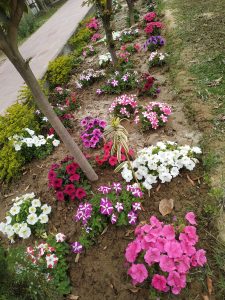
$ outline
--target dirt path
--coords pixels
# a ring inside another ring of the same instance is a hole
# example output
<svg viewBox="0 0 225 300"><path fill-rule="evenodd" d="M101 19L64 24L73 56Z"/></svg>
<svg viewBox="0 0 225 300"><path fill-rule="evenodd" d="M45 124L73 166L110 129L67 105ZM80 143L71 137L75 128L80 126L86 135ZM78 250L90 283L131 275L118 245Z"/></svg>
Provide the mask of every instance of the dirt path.
<svg viewBox="0 0 225 300"><path fill-rule="evenodd" d="M30 65L37 78L42 78L46 71L49 62L59 54L68 40L75 30L79 22L82 20L89 10L88 6L81 7L83 0L68 0L48 21L20 46L20 51L25 59L31 58ZM11 63L7 60L0 63L0 113L4 112L9 106L17 100L17 95L20 88L24 82L21 76L17 72Z"/></svg>

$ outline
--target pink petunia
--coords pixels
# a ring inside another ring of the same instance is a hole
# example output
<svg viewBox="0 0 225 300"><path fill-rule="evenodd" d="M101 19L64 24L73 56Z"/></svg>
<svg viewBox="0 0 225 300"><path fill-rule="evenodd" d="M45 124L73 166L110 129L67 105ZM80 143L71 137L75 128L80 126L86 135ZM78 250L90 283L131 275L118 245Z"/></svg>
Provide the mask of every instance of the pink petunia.
<svg viewBox="0 0 225 300"><path fill-rule="evenodd" d="M169 275L167 279L167 284L172 287L172 293L176 295L180 293L181 289L185 287L186 285L186 276L183 274L179 274L178 272L174 271L172 272L170 272Z"/></svg>
<svg viewBox="0 0 225 300"><path fill-rule="evenodd" d="M173 258L177 258L182 256L183 252L181 248L181 246L179 242L175 240L171 241L167 241L165 244L164 248L167 253L168 257Z"/></svg>
<svg viewBox="0 0 225 300"><path fill-rule="evenodd" d="M162 270L162 271L166 272L170 272L175 270L176 269L175 264L173 259L168 257L167 255L163 255L160 257L160 261L159 263L160 267Z"/></svg>
<svg viewBox="0 0 225 300"><path fill-rule="evenodd" d="M166 284L167 282L165 277L157 274L155 274L152 279L151 285L156 289L163 292L167 292L169 288L168 287Z"/></svg>
<svg viewBox="0 0 225 300"><path fill-rule="evenodd" d="M163 230L162 228L162 233L164 237L168 240L173 240L175 237L175 233L174 226L172 225L164 225Z"/></svg>
<svg viewBox="0 0 225 300"><path fill-rule="evenodd" d="M139 252L140 254L141 248L141 246L139 242L135 241L130 243L129 243L127 248L126 249L125 256L127 261L131 263L133 263L136 259Z"/></svg>
<svg viewBox="0 0 225 300"><path fill-rule="evenodd" d="M185 217L186 220L192 225L196 225L197 224L195 218L195 214L192 212L188 212Z"/></svg>
<svg viewBox="0 0 225 300"><path fill-rule="evenodd" d="M191 261L192 266L196 266L195 267L199 266L203 267L204 265L207 261L205 254L206 254L206 251L202 249L198 250L192 258L192 263Z"/></svg>
<svg viewBox="0 0 225 300"><path fill-rule="evenodd" d="M146 267L145 268L144 264L132 264L128 271L128 276L129 274L132 278L132 281L134 285L138 283L142 283L148 276L148 273Z"/></svg>
<svg viewBox="0 0 225 300"><path fill-rule="evenodd" d="M146 251L146 253L144 257L146 263L150 266L154 263L157 262L161 261L160 260L160 253L157 248L150 248L150 249Z"/></svg>

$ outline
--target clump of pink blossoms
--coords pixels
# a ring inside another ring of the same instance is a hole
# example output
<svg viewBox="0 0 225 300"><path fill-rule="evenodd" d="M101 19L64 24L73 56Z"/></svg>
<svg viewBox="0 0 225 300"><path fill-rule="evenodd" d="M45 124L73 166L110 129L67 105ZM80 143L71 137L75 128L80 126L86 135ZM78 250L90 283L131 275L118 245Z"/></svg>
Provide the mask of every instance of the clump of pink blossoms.
<svg viewBox="0 0 225 300"><path fill-rule="evenodd" d="M203 267L207 262L205 250L195 248L199 238L196 232L196 224L195 215L192 211L186 214L185 218L191 225L185 226L181 232L178 232L178 228L173 224L167 225L159 221L154 215L150 219L150 224L147 224L136 227L135 232L136 237L135 240L128 244L125 255L126 261L132 265L128 268L128 273L131 277L134 285L141 283L148 279L151 281L152 287L161 292L171 292L176 295L180 293L182 289L186 286L186 282L187 276L191 269L198 267ZM151 279L148 273L148 268L151 268L151 274L155 273ZM140 257L144 257L144 263L140 263ZM154 272L156 264L158 272ZM135 262L138 258L138 263Z"/></svg>
<svg viewBox="0 0 225 300"><path fill-rule="evenodd" d="M136 96L134 95L128 95L124 94L119 97L116 98L112 103L108 111L118 117L123 118L131 118L134 114L136 111L138 104L136 100Z"/></svg>

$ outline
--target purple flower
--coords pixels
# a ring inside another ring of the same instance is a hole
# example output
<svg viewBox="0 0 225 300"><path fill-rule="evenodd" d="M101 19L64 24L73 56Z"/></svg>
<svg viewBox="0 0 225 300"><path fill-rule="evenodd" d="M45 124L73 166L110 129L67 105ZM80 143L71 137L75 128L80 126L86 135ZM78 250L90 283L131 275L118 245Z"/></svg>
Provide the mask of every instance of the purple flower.
<svg viewBox="0 0 225 300"><path fill-rule="evenodd" d="M105 128L107 123L105 121L101 120L100 119L99 125L100 127Z"/></svg>
<svg viewBox="0 0 225 300"><path fill-rule="evenodd" d="M118 81L114 79L114 80L111 81L111 85L114 87L118 86Z"/></svg>
<svg viewBox="0 0 225 300"><path fill-rule="evenodd" d="M141 210L141 204L138 202L134 202L132 205L132 207L134 211Z"/></svg>
<svg viewBox="0 0 225 300"><path fill-rule="evenodd" d="M101 130L97 128L93 130L93 134L97 136L101 136L102 134Z"/></svg>
<svg viewBox="0 0 225 300"><path fill-rule="evenodd" d="M131 192L136 188L131 185L127 185L126 189L127 191L131 191Z"/></svg>
<svg viewBox="0 0 225 300"><path fill-rule="evenodd" d="M101 89L97 89L96 92L97 96L98 95L102 94L103 91Z"/></svg>
<svg viewBox="0 0 225 300"><path fill-rule="evenodd" d="M80 204L78 207L76 215L74 216L74 220L77 222L81 220L82 220L82 224L85 225L86 225L89 218L91 218L92 209L92 205L89 203L83 203L85 204Z"/></svg>
<svg viewBox="0 0 225 300"><path fill-rule="evenodd" d="M87 124L88 123L86 119L82 119L80 123L82 127L85 127Z"/></svg>
<svg viewBox="0 0 225 300"><path fill-rule="evenodd" d="M101 214L106 215L111 215L113 211L113 207L111 202L107 199L109 198L101 198L100 206L100 210Z"/></svg>
<svg viewBox="0 0 225 300"><path fill-rule="evenodd" d="M121 210L122 212L124 208L123 206L123 203L119 202L117 202L115 207L120 214Z"/></svg>
<svg viewBox="0 0 225 300"><path fill-rule="evenodd" d="M114 214L112 214L111 217L111 223L114 224L117 222L117 216Z"/></svg>
<svg viewBox="0 0 225 300"><path fill-rule="evenodd" d="M98 143L99 141L99 137L95 135L93 136L92 137L90 141L90 142L94 143Z"/></svg>
<svg viewBox="0 0 225 300"><path fill-rule="evenodd" d="M133 190L131 192L133 196L140 198L143 196L143 191L142 193L141 189L137 188L133 188Z"/></svg>
<svg viewBox="0 0 225 300"><path fill-rule="evenodd" d="M117 192L115 193L118 193L122 191L122 187L120 183L116 183L115 181L112 185L113 189Z"/></svg>
<svg viewBox="0 0 225 300"><path fill-rule="evenodd" d="M111 190L111 188L106 186L101 186L98 188L98 192L99 191L104 194L108 194Z"/></svg>
<svg viewBox="0 0 225 300"><path fill-rule="evenodd" d="M85 141L83 144L85 148L90 148L90 142L89 141Z"/></svg>
<svg viewBox="0 0 225 300"><path fill-rule="evenodd" d="M78 242L74 242L71 244L72 250L72 252L75 253L81 253L83 249L83 246Z"/></svg>
<svg viewBox="0 0 225 300"><path fill-rule="evenodd" d="M130 211L127 216L128 216L128 220L129 224L134 225L136 224L137 220L137 216L135 212L134 211Z"/></svg>

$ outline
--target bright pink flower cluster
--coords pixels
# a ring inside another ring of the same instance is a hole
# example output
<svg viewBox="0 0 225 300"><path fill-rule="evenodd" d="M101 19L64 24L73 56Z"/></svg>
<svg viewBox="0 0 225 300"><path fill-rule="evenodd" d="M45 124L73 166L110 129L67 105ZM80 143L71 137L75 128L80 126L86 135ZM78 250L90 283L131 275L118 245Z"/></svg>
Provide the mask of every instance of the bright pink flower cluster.
<svg viewBox="0 0 225 300"><path fill-rule="evenodd" d="M120 63L127 63L129 60L130 55L131 55L128 51L124 50L122 50L117 53Z"/></svg>
<svg viewBox="0 0 225 300"><path fill-rule="evenodd" d="M134 241L128 244L125 255L127 262L132 263L127 273L131 276L133 284L141 283L149 277L146 265L151 268L150 273L154 272L153 268L157 265L158 274L154 274L151 280L151 285L157 290L163 292L171 292L177 295L186 285L186 278L190 270L195 267L203 267L207 260L205 255L206 253L204 249L197 250L195 245L198 241L198 236L196 232L195 222L195 216L193 212L189 212L185 218L191 225L185 226L181 232L175 232L180 229L173 224L167 225L159 221L154 215L150 219L150 224L138 226L135 230L136 237ZM136 260L143 255L144 255L144 263L135 263Z"/></svg>
<svg viewBox="0 0 225 300"><path fill-rule="evenodd" d="M100 35L102 34L96 33L92 35L94 36L91 37L91 41L94 42L95 42L103 37Z"/></svg>
<svg viewBox="0 0 225 300"><path fill-rule="evenodd" d="M104 153L102 159L98 154L95 158L96 163L100 166L104 166L108 165L114 167L119 164L117 157L115 155L111 155L111 151L113 143L114 142L110 141L105 144L104 145L103 149ZM125 161L126 159L125 152L123 148L121 150L121 161ZM132 149L130 149L128 153L131 159L134 154L134 153Z"/></svg>
<svg viewBox="0 0 225 300"><path fill-rule="evenodd" d="M145 34L151 35L149 34L155 35L160 34L161 29L164 27L163 23L159 22L150 22L149 24L148 22L144 30L147 33Z"/></svg>
<svg viewBox="0 0 225 300"><path fill-rule="evenodd" d="M151 102L145 107L140 107L139 109L139 113L135 118L134 122L137 124L140 122L144 130L152 129L156 129L161 126L165 125L165 124L168 120L168 116L171 115L172 111L171 107L168 104L159 102Z"/></svg>
<svg viewBox="0 0 225 300"><path fill-rule="evenodd" d="M144 20L147 22L151 22L155 20L156 16L157 16L155 12L149 12L144 16Z"/></svg>
<svg viewBox="0 0 225 300"><path fill-rule="evenodd" d="M86 193L85 189L81 187L84 176L78 164L70 157L66 157L61 163L60 165L56 164L53 164L48 174L49 186L54 189L56 193L56 197L58 201L70 200L74 201L76 199L81 200L86 197Z"/></svg>
<svg viewBox="0 0 225 300"><path fill-rule="evenodd" d="M128 95L124 94L116 98L112 103L108 111L118 117L123 118L131 118L135 112L138 105L135 95Z"/></svg>
<svg viewBox="0 0 225 300"><path fill-rule="evenodd" d="M90 23L87 23L86 27L90 29L92 29L96 31L99 29L100 25L99 21L94 17L95 18L93 18L88 22Z"/></svg>

